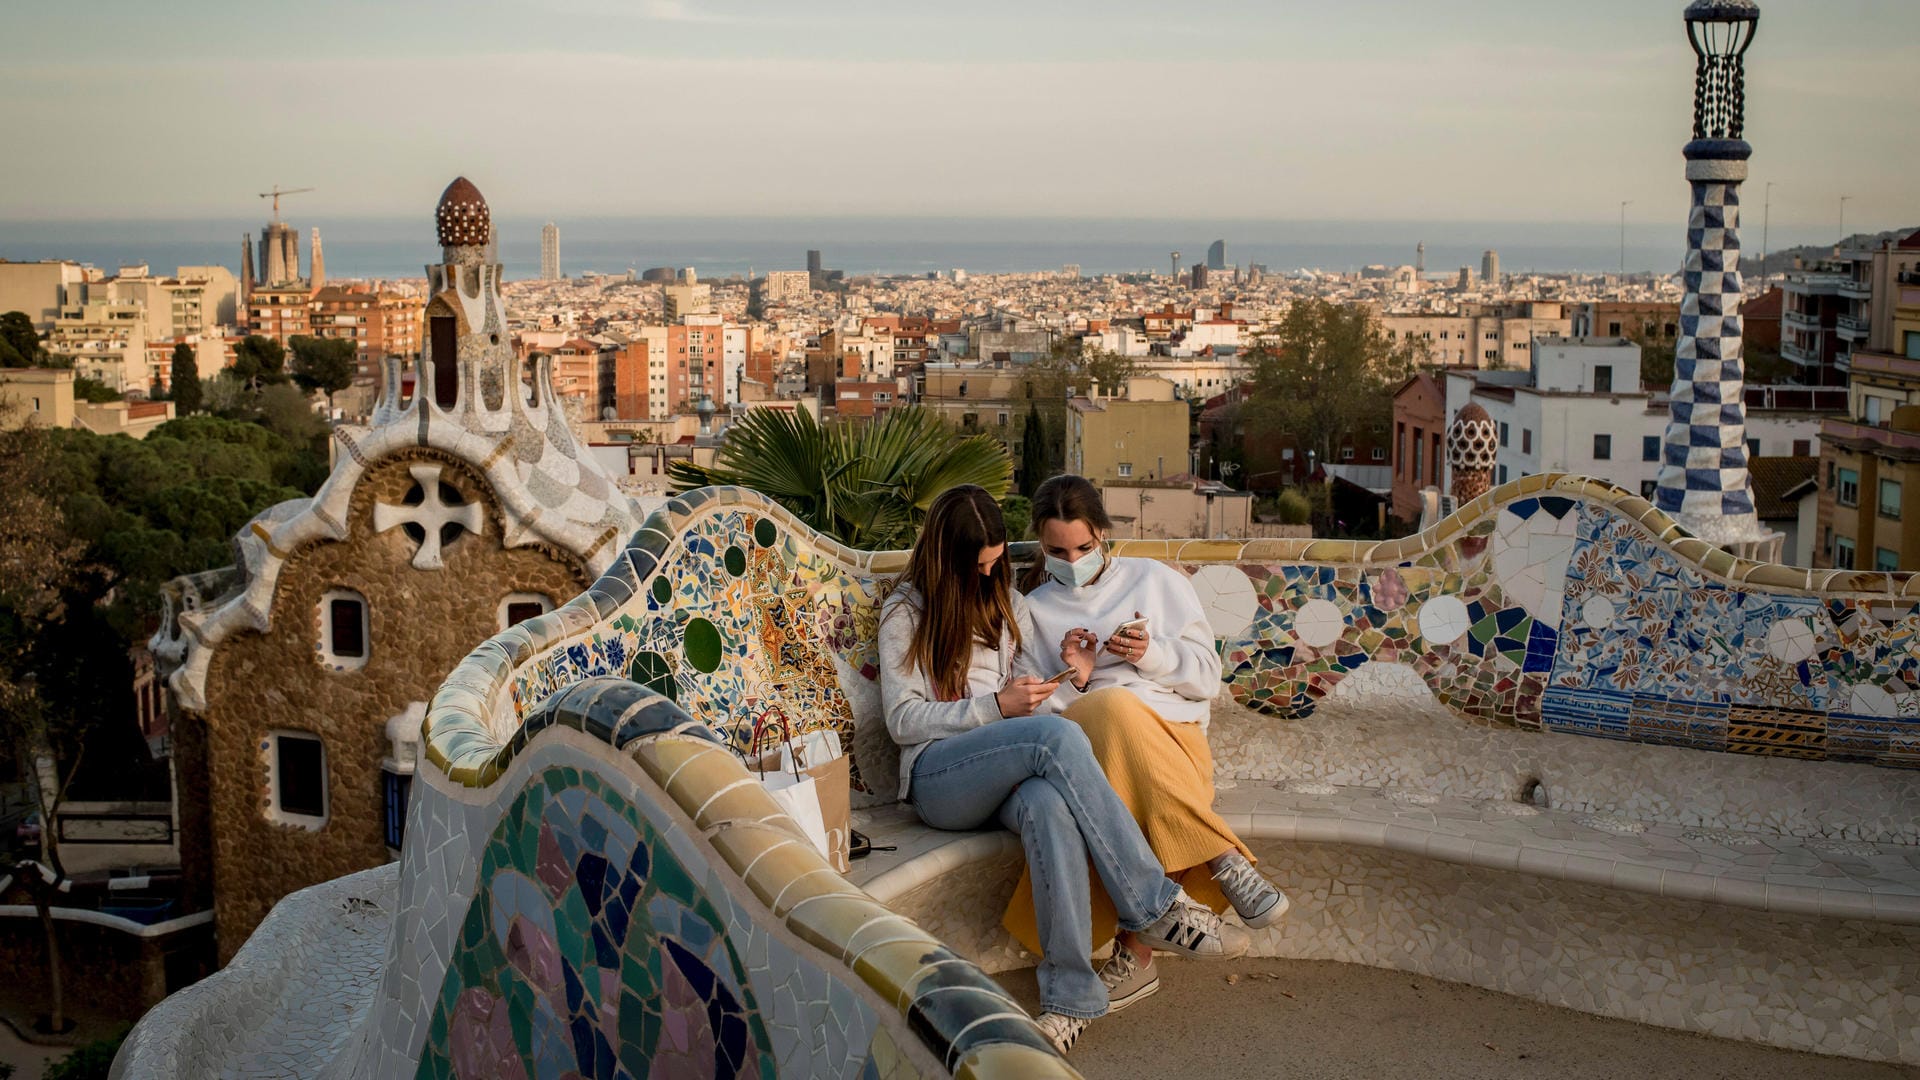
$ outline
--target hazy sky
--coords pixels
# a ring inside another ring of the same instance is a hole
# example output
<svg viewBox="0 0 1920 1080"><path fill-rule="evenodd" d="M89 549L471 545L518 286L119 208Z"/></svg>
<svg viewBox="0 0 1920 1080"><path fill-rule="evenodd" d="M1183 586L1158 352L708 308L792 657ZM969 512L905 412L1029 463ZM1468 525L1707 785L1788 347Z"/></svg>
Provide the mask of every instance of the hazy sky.
<svg viewBox="0 0 1920 1080"><path fill-rule="evenodd" d="M303 215L418 214L458 172L521 217L597 214L844 214L1185 216L1352 220L1612 222L1625 198L1635 220L1677 219L1686 197L1680 149L1689 135L1692 61L1680 21L1684 0L1248 0L1244 2L803 0L549 0L543 3L23 0L6 4L7 63L0 67L0 220L251 215L268 185L318 187L296 204ZM1920 30L1917 0L1763 0L1762 28L1748 58L1747 133L1756 148L1748 202L1772 179L1775 225L1832 223L1845 193L1849 231L1920 220L1913 52Z"/></svg>

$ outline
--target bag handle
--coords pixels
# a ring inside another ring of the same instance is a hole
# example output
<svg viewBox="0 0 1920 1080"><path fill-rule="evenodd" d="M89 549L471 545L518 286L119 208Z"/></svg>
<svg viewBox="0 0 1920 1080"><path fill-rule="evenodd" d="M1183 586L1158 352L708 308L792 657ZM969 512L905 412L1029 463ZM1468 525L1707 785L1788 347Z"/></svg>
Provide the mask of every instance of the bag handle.
<svg viewBox="0 0 1920 1080"><path fill-rule="evenodd" d="M768 711L755 719L749 748L757 753L756 762L761 777L766 775L765 761L766 751L761 749L761 735L767 713L778 713L779 724L783 735L782 745L789 751L787 755L789 767L796 780L802 779L798 763L798 753L793 751L793 740L790 721L778 704L769 705Z"/></svg>

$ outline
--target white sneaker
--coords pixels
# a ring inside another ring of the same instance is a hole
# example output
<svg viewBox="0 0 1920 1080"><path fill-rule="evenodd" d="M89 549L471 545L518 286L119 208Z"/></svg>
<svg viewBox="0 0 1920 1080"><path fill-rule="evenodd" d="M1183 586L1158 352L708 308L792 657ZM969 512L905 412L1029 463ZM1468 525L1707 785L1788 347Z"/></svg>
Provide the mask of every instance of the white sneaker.
<svg viewBox="0 0 1920 1080"><path fill-rule="evenodd" d="M1116 941L1112 955L1099 972L1099 977L1109 992L1109 1015L1148 997L1160 988L1160 980L1151 955L1143 964L1125 944Z"/></svg>
<svg viewBox="0 0 1920 1080"><path fill-rule="evenodd" d="M1265 878L1244 856L1234 853L1227 856L1219 870L1212 875L1247 927L1262 928L1272 924L1284 915L1290 907L1289 899Z"/></svg>
<svg viewBox="0 0 1920 1080"><path fill-rule="evenodd" d="M1063 1056L1070 1052L1080 1033L1090 1024L1089 1020L1045 1011L1037 1019L1037 1024L1058 1052Z"/></svg>
<svg viewBox="0 0 1920 1080"><path fill-rule="evenodd" d="M1136 937L1152 948L1161 949L1196 959L1217 960L1232 959L1244 955L1251 942L1246 930L1224 922L1221 916L1193 900L1182 889L1167 912L1153 924L1135 933Z"/></svg>

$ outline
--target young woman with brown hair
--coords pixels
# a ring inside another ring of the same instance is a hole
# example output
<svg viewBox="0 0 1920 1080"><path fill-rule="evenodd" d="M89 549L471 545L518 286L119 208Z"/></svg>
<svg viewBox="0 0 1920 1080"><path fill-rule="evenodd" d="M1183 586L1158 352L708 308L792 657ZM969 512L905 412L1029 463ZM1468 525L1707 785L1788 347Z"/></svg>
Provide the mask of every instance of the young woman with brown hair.
<svg viewBox="0 0 1920 1080"><path fill-rule="evenodd" d="M883 606L878 638L882 667L882 696L888 730L901 748L901 795L929 826L970 831L994 821L1020 835L1033 881L1026 895L1042 1005L1041 1027L1064 1054L1087 1023L1109 1011L1109 991L1093 969L1089 862L1098 875L1116 919L1138 942L1198 958L1229 958L1245 952L1246 933L1195 902L1167 876L1137 824L1104 776L1083 728L1057 715L1035 715L1058 687L1056 671L1068 665L1081 683L1095 671L1090 652L1064 665L1040 647L1025 599L1012 589L1000 508L983 488L969 485L947 491L935 501L905 572Z"/></svg>
<svg viewBox="0 0 1920 1080"><path fill-rule="evenodd" d="M1095 757L1170 876L1215 912L1231 904L1249 927L1265 927L1285 913L1289 901L1253 867L1251 852L1214 810L1213 761L1205 734L1211 701L1221 689L1221 664L1212 630L1189 578L1156 560L1110 557L1103 546L1111 524L1096 487L1083 477L1062 474L1043 482L1032 497L1032 523L1043 553L1024 580L1035 636L1045 644L1058 643L1062 657L1091 672L1057 691L1052 703L1088 733ZM1101 974L1116 1009L1137 1001L1159 988L1151 947L1119 923L1120 939ZM1006 927L1025 945L1036 939L1025 899L1029 882L1023 880L1007 910ZM1114 935L1116 921L1104 897L1095 897L1095 946Z"/></svg>

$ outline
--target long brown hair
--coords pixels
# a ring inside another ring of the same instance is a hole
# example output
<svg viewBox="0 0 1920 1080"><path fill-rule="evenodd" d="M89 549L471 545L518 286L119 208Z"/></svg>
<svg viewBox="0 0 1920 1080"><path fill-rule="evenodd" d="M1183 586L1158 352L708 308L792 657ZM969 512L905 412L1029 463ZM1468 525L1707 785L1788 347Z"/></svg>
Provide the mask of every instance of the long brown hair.
<svg viewBox="0 0 1920 1080"><path fill-rule="evenodd" d="M908 668L924 672L941 700L957 700L966 695L967 673L975 645L999 649L1003 632L1010 632L1015 652L1022 644L1010 596L1011 573L1004 555L986 576L978 571L979 552L1008 540L1001 509L986 490L973 484L948 489L934 501L901 580L916 589L921 607L907 657Z"/></svg>
<svg viewBox="0 0 1920 1080"><path fill-rule="evenodd" d="M1098 536L1110 532L1112 523L1097 488L1087 479L1079 475L1061 474L1052 477L1041 483L1031 498L1031 533L1038 538L1046 521L1083 522ZM1037 551L1033 560L1023 574L1021 585L1023 591L1029 592L1048 581L1044 551Z"/></svg>

